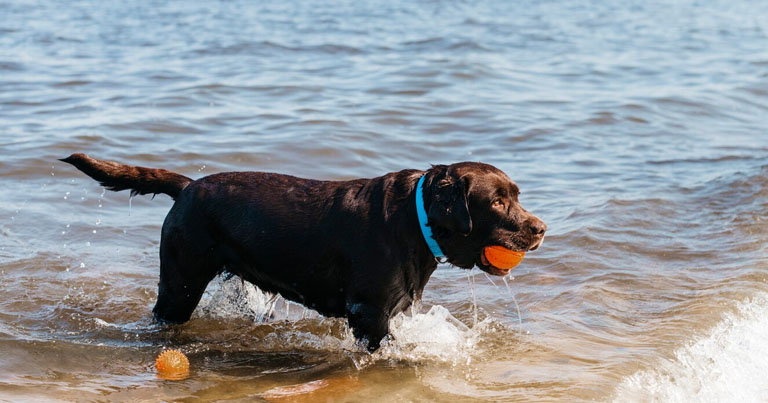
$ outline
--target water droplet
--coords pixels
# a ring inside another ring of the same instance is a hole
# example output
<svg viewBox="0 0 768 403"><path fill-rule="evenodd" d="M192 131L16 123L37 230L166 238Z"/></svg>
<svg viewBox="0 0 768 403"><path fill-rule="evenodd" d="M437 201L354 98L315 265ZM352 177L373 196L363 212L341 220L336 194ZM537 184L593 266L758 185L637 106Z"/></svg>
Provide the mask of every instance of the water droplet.
<svg viewBox="0 0 768 403"><path fill-rule="evenodd" d="M92 233L95 234L98 232L95 230L93 230Z"/></svg>

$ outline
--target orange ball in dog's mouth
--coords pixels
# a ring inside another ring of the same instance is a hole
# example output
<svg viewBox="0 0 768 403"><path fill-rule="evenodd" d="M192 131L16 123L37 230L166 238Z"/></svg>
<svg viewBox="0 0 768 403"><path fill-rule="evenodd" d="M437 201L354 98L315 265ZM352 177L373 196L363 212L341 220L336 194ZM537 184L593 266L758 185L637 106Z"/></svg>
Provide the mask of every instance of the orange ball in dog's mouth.
<svg viewBox="0 0 768 403"><path fill-rule="evenodd" d="M155 365L158 377L167 380L181 380L186 378L189 374L189 360L184 354L177 350L166 350L159 355L156 359Z"/></svg>
<svg viewBox="0 0 768 403"><path fill-rule="evenodd" d="M525 252L514 251L510 249L500 246L488 246L483 249L483 260L494 267L494 268L508 271L518 265L524 258Z"/></svg>

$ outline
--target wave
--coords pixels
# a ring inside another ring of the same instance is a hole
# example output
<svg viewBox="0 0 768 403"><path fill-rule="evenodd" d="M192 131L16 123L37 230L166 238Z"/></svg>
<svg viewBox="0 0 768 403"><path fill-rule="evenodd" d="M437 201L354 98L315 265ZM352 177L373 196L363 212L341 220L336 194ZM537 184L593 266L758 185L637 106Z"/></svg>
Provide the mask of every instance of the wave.
<svg viewBox="0 0 768 403"><path fill-rule="evenodd" d="M675 351L673 358L661 360L654 368L641 370L623 379L616 389L615 402L641 402L652 401L675 402L718 402L729 401L750 402L763 401L768 392L768 344L768 294L762 293L740 303L734 313L730 313L706 335Z"/></svg>

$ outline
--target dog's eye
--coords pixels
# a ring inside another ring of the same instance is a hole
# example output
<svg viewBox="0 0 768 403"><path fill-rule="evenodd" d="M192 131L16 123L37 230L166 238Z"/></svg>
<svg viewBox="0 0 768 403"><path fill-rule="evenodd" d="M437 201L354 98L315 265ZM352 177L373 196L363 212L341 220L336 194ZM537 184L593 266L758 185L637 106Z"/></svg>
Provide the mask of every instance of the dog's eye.
<svg viewBox="0 0 768 403"><path fill-rule="evenodd" d="M497 208L504 208L505 206L504 202L502 200L498 199L497 199L492 202L492 207Z"/></svg>

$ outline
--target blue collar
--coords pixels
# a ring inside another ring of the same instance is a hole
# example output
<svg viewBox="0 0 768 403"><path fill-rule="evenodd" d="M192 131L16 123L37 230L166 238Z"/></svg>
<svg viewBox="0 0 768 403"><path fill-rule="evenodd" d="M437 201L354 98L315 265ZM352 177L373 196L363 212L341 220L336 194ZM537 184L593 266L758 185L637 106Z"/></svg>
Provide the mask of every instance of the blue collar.
<svg viewBox="0 0 768 403"><path fill-rule="evenodd" d="M426 175L425 173L420 179L417 184L415 197L417 214L419 223L423 237L435 258L441 258L445 257L436 240L434 239L431 228L427 224L428 220L424 205L424 201L423 197L422 188Z"/></svg>

